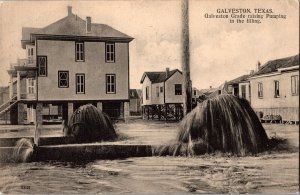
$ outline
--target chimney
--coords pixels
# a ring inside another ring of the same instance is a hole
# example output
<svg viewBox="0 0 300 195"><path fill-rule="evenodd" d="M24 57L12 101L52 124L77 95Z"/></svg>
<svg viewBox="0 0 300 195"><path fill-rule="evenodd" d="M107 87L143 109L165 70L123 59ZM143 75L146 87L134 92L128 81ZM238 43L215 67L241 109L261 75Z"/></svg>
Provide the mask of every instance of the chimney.
<svg viewBox="0 0 300 195"><path fill-rule="evenodd" d="M86 33L90 33L91 31L91 17L86 17Z"/></svg>
<svg viewBox="0 0 300 195"><path fill-rule="evenodd" d="M170 73L170 69L168 68L166 68L166 78L168 78Z"/></svg>
<svg viewBox="0 0 300 195"><path fill-rule="evenodd" d="M254 70L251 70L250 73L250 75L253 75L254 74Z"/></svg>
<svg viewBox="0 0 300 195"><path fill-rule="evenodd" d="M67 9L68 7L68 16L72 15L72 6L68 6Z"/></svg>
<svg viewBox="0 0 300 195"><path fill-rule="evenodd" d="M212 89L212 86L208 87L211 89Z"/></svg>
<svg viewBox="0 0 300 195"><path fill-rule="evenodd" d="M261 64L258 60L257 66L257 70L258 72L261 68Z"/></svg>

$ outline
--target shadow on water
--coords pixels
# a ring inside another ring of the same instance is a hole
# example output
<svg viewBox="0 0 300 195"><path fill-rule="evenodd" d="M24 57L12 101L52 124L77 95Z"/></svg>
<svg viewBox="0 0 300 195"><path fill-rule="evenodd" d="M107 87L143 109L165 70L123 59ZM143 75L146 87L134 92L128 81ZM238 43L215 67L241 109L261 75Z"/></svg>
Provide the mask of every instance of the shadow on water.
<svg viewBox="0 0 300 195"><path fill-rule="evenodd" d="M247 100L231 95L220 95L204 101L188 114L180 123L176 140L166 145L157 148L154 152L158 155L179 155L190 156L216 152L229 153L239 156L254 155L269 150L284 149L281 147L288 147L287 141L279 138L275 138L269 139L259 119Z"/></svg>

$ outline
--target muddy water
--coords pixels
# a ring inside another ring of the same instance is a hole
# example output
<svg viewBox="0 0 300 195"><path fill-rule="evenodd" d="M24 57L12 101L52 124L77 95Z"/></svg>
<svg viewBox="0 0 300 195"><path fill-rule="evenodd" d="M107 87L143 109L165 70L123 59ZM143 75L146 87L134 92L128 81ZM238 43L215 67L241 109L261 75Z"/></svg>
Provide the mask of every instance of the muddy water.
<svg viewBox="0 0 300 195"><path fill-rule="evenodd" d="M0 191L3 193L68 193L89 193L93 194L106 193L186 193L190 192L201 193L296 193L298 190L298 173L299 169L297 152L288 154L267 154L256 157L248 157L242 158L213 155L196 158L170 157L159 157L133 158L118 160L102 160L91 162L84 164L77 164L58 162L47 162L1 165L0 169L1 175Z"/></svg>
<svg viewBox="0 0 300 195"><path fill-rule="evenodd" d="M101 160L79 164L60 162L41 162L17 164L0 164L0 193L45 194L50 193L59 194L90 193L88 194L115 193L145 193L149 194L166 193L266 193L295 193L299 191L299 157L298 153L299 145L299 133L298 126L271 125L264 125L267 131L269 136L277 136L289 139L291 143L297 150L276 152L261 154L255 157L247 157L241 158L217 154L211 155L206 155L195 158L173 157L159 157L133 158L114 160ZM130 142L135 142L160 143L167 138L171 138L175 134L170 132L176 124L148 124L138 123L136 124L120 124L118 129L131 137ZM142 133L138 129L144 129ZM148 136L143 138L143 134Z"/></svg>

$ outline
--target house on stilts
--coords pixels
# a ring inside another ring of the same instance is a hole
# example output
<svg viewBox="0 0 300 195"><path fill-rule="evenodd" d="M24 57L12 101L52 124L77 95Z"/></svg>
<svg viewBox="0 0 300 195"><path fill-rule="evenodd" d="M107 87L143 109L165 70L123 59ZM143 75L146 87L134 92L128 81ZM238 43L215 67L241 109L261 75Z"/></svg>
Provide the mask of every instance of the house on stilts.
<svg viewBox="0 0 300 195"><path fill-rule="evenodd" d="M166 71L156 72L145 72L142 77L140 82L142 85L142 114L144 119L172 120L179 120L183 118L183 104L184 100L183 91L183 77L182 72L177 69L173 70L169 70L169 68L166 68Z"/></svg>
<svg viewBox="0 0 300 195"><path fill-rule="evenodd" d="M105 24L93 23L91 17L87 17L85 20L72 13L72 7L68 5L68 12L67 16L43 28L22 28L22 48L27 52L27 59L21 59L7 71L10 76L9 95L9 100L1 105L1 114L10 112L11 124L25 124L24 115L30 121L30 117L36 117L36 123L41 122L43 109L45 106L50 104L61 108L60 110L63 120L67 121L75 109L82 105L90 103L96 106L105 112L113 118L124 119L126 120L129 115L129 44L133 38Z"/></svg>

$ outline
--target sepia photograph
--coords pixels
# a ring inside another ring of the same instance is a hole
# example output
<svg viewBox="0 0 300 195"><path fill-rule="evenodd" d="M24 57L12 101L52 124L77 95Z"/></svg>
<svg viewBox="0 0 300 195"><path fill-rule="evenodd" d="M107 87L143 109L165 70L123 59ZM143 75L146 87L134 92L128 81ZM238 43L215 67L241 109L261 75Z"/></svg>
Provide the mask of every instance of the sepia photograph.
<svg viewBox="0 0 300 195"><path fill-rule="evenodd" d="M299 194L299 0L91 0L0 0L0 194L246 194Z"/></svg>

